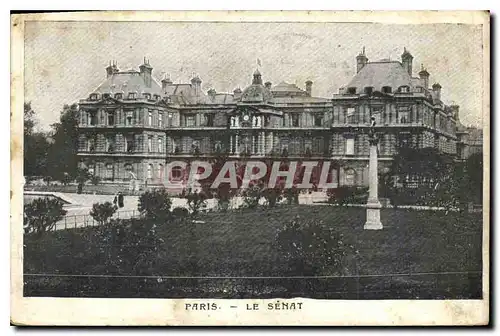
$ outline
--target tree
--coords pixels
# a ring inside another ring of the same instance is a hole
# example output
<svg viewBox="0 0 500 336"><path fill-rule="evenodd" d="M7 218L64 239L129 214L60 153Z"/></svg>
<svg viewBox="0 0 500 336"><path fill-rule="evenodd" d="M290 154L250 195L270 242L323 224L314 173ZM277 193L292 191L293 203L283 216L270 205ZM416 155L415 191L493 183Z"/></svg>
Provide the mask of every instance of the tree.
<svg viewBox="0 0 500 336"><path fill-rule="evenodd" d="M139 198L138 209L147 219L162 220L171 219L171 213L170 209L172 204L172 201L165 189L158 189L144 192Z"/></svg>
<svg viewBox="0 0 500 336"><path fill-rule="evenodd" d="M103 203L94 203L92 208L89 214L91 215L93 219L97 221L100 225L106 224L116 211L116 207L110 202L107 202Z"/></svg>
<svg viewBox="0 0 500 336"><path fill-rule="evenodd" d="M78 145L78 133L79 111L77 103L70 105L64 105L63 109L61 113L59 122L51 125L53 130L53 143L48 154L48 159L51 173L55 179L61 180L64 179L65 173L69 174L72 177L76 177L78 173L77 168L78 161L77 157Z"/></svg>
<svg viewBox="0 0 500 336"><path fill-rule="evenodd" d="M40 237L45 232L53 230L57 222L64 218L67 212L67 211L63 209L63 203L58 199L51 199L47 197L42 198L38 198L24 205L24 219L25 233L32 233Z"/></svg>
<svg viewBox="0 0 500 336"><path fill-rule="evenodd" d="M23 157L24 165L24 176L41 176L46 174L48 170L47 167L47 157L50 146L48 133L40 132L35 132L36 120L36 115L29 102L24 104L24 153Z"/></svg>

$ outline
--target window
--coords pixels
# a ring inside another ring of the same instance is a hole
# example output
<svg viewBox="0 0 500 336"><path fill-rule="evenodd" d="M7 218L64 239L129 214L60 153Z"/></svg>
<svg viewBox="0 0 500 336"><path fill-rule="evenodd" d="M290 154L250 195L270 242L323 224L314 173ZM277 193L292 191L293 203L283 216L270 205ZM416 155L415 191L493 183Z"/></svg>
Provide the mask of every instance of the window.
<svg viewBox="0 0 500 336"><path fill-rule="evenodd" d="M123 94L121 93L116 93L115 95L115 99L119 100L123 99Z"/></svg>
<svg viewBox="0 0 500 336"><path fill-rule="evenodd" d="M147 177L148 179L152 179L153 177L153 165L151 164L148 165L147 173Z"/></svg>
<svg viewBox="0 0 500 336"><path fill-rule="evenodd" d="M410 137L410 135L408 134L401 134L399 137L399 147L402 148L409 148L411 144Z"/></svg>
<svg viewBox="0 0 500 336"><path fill-rule="evenodd" d="M102 96L103 99L106 99L110 97L110 94L108 93L104 93Z"/></svg>
<svg viewBox="0 0 500 336"><path fill-rule="evenodd" d="M154 95L153 98L154 96L154 100L159 101L161 97L159 96L161 95Z"/></svg>
<svg viewBox="0 0 500 336"><path fill-rule="evenodd" d="M172 168L172 173L171 173L173 181L174 180L179 180L181 179L183 174L182 173L182 168L177 166Z"/></svg>
<svg viewBox="0 0 500 336"><path fill-rule="evenodd" d="M354 138L347 138L346 141L345 154L348 155L354 155Z"/></svg>
<svg viewBox="0 0 500 336"><path fill-rule="evenodd" d="M106 138L106 151L109 152L114 152L115 148L115 143L114 138L113 136L109 136L107 137Z"/></svg>
<svg viewBox="0 0 500 336"><path fill-rule="evenodd" d="M126 173L125 178L132 178L134 177L133 172L133 168L131 164L128 163L124 165L124 168Z"/></svg>
<svg viewBox="0 0 500 336"><path fill-rule="evenodd" d="M125 140L125 151L129 153L134 152L135 150L135 145L134 136L127 136Z"/></svg>
<svg viewBox="0 0 500 336"><path fill-rule="evenodd" d="M314 117L314 125L317 127L322 127L323 125L323 115L318 115L317 113Z"/></svg>
<svg viewBox="0 0 500 336"><path fill-rule="evenodd" d="M163 138L159 137L161 138L158 138L158 152L163 152Z"/></svg>
<svg viewBox="0 0 500 336"><path fill-rule="evenodd" d="M113 180L114 176L114 169L113 164L107 164L106 166L106 170L105 179L112 180Z"/></svg>
<svg viewBox="0 0 500 336"><path fill-rule="evenodd" d="M186 116L186 127L195 127L195 117L193 116Z"/></svg>
<svg viewBox="0 0 500 336"><path fill-rule="evenodd" d="M291 119L292 127L299 127L299 115L297 113L293 113L292 115L291 113Z"/></svg>
<svg viewBox="0 0 500 336"><path fill-rule="evenodd" d="M373 87L365 87L364 89L364 93L370 95L373 93Z"/></svg>
<svg viewBox="0 0 500 336"><path fill-rule="evenodd" d="M356 121L356 109L353 107L348 107L346 111L346 115L347 123L355 123Z"/></svg>
<svg viewBox="0 0 500 336"><path fill-rule="evenodd" d="M158 115L158 125L160 128L163 127L163 113L160 112Z"/></svg>
<svg viewBox="0 0 500 336"><path fill-rule="evenodd" d="M109 111L108 113L107 111L107 122L109 126L115 125L114 124L115 122L114 113L113 111Z"/></svg>
<svg viewBox="0 0 500 336"><path fill-rule="evenodd" d="M96 149L96 142L95 138L91 137L88 140L88 146L87 150L90 152L94 152Z"/></svg>
<svg viewBox="0 0 500 336"><path fill-rule="evenodd" d="M346 169L344 173L345 180L345 184L349 186L350 186L354 185L355 181L355 171L352 169Z"/></svg>
<svg viewBox="0 0 500 336"><path fill-rule="evenodd" d="M148 152L152 152L152 146L153 138L154 137L150 136L148 138Z"/></svg>
<svg viewBox="0 0 500 336"><path fill-rule="evenodd" d="M148 114L148 126L152 126L152 120L153 118L152 111L149 111Z"/></svg>
<svg viewBox="0 0 500 336"><path fill-rule="evenodd" d="M89 99L93 101L98 100L99 94L95 93L94 93L90 95Z"/></svg>
<svg viewBox="0 0 500 336"><path fill-rule="evenodd" d="M384 86L383 88L382 86L382 92L385 93L392 93L392 88L388 86Z"/></svg>
<svg viewBox="0 0 500 336"><path fill-rule="evenodd" d="M126 119L125 122L127 126L131 126L133 123L133 112L131 111L127 111L126 115Z"/></svg>
<svg viewBox="0 0 500 336"><path fill-rule="evenodd" d="M95 166L94 164L91 164L87 165L87 168L90 175L93 176L95 175Z"/></svg>
<svg viewBox="0 0 500 336"><path fill-rule="evenodd" d="M128 99L136 99L137 97L137 93L133 92L130 92L128 95Z"/></svg>
<svg viewBox="0 0 500 336"><path fill-rule="evenodd" d="M349 87L347 90L348 94L356 94L356 87Z"/></svg>
<svg viewBox="0 0 500 336"><path fill-rule="evenodd" d="M143 96L145 99L150 100L151 98L151 94L147 93L144 93Z"/></svg>
<svg viewBox="0 0 500 336"><path fill-rule="evenodd" d="M88 119L87 123L90 125L94 126L97 125L97 114L94 110L94 112L88 112L87 115Z"/></svg>
<svg viewBox="0 0 500 336"><path fill-rule="evenodd" d="M206 117L206 126L211 127L215 126L214 125L214 115L212 114L207 114Z"/></svg>
<svg viewBox="0 0 500 336"><path fill-rule="evenodd" d="M421 93L425 92L423 91L425 90L421 87L417 87L416 90L416 92Z"/></svg>
<svg viewBox="0 0 500 336"><path fill-rule="evenodd" d="M408 93L409 91L409 87L407 86L401 86L399 89L400 92L403 93Z"/></svg>
<svg viewBox="0 0 500 336"><path fill-rule="evenodd" d="M374 106L376 107L371 107L371 116L369 117L374 117L376 125L380 125L384 119L383 116L384 111L384 107L380 106ZM371 123L371 120L370 121Z"/></svg>
<svg viewBox="0 0 500 336"><path fill-rule="evenodd" d="M399 123L403 124L410 123L410 107L408 106L400 106L397 108L398 122Z"/></svg>

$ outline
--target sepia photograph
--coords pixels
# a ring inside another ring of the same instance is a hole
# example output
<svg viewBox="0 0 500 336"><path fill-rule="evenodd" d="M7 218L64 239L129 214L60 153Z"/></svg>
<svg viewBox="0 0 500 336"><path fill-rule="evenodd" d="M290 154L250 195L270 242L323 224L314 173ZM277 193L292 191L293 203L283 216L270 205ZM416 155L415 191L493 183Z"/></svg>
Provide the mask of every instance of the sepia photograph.
<svg viewBox="0 0 500 336"><path fill-rule="evenodd" d="M252 317L265 316L258 324L357 324L353 318L371 306L408 303L412 308L398 310L402 317L359 318L359 324L487 324L489 299L489 12L432 12L401 13L398 19L380 12L351 12L269 13L157 12L50 13L12 16L12 131L11 234L13 298L18 299L16 320L27 324L214 325L252 325ZM137 301L112 299L140 299L141 305L169 304L162 320L138 318L130 312L121 320L61 319L70 302L85 305L82 315L101 303L124 309ZM54 321L27 315L30 303L43 310L45 299L55 300L41 316L54 316ZM322 312L339 303L353 316L341 320ZM457 306L435 313L422 307L446 303Z"/></svg>

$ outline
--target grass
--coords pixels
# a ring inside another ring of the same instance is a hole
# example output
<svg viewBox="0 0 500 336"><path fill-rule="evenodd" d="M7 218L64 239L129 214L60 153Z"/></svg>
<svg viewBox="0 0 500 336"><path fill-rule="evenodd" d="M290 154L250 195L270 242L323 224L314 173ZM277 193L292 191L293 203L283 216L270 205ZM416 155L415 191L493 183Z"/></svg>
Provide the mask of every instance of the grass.
<svg viewBox="0 0 500 336"><path fill-rule="evenodd" d="M391 298L481 298L481 257L482 223L480 215L406 210L383 209L380 215L385 228L380 231L363 230L365 215L364 209L327 206L304 206L284 206L267 210L261 209L207 214L200 218L205 223L157 223L157 236L163 239L157 250L147 255L148 246L127 246L127 242L117 242L111 234L106 242L95 227L53 232L37 240L25 237L25 274L56 274L61 276L25 276L25 296L157 297L279 297L302 296L326 298L362 299ZM347 256L342 268L328 268L315 279L299 277L304 274L291 274L287 261L274 243L277 230L297 216L318 221L343 233L346 244L351 244L358 253ZM215 279L168 278L169 277L228 277ZM233 277L269 277L247 279ZM268 278L290 275L291 278ZM87 277L98 274L102 277ZM82 275L77 277L61 275Z"/></svg>

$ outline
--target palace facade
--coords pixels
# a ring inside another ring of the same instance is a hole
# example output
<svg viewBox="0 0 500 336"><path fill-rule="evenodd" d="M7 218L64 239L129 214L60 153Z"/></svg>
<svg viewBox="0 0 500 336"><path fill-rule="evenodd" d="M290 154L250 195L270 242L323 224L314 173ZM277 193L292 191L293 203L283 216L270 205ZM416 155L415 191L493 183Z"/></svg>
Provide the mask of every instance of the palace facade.
<svg viewBox="0 0 500 336"><path fill-rule="evenodd" d="M466 130L459 122L459 105L446 106L441 99L441 86L437 83L430 85L430 75L424 67L414 76L412 55L405 49L400 61L382 60L370 63L364 51L356 57L357 73L348 84L330 98L314 97L312 81L305 82L303 88L283 82L276 85L264 81L258 69L249 79L250 85L243 90L237 88L231 93L217 93L213 88L204 93L201 80L197 75L188 83L173 83L167 76L158 82L152 75L152 67L146 58L138 70L120 71L114 62L106 68L106 80L85 99L80 100L79 151L80 165L109 183L128 183L132 178L147 186L162 186L166 180L186 180L188 175L187 169L177 168L166 174L166 165L173 161L209 160L223 153L234 160L285 158L289 160L312 160L333 162L331 176L340 185L368 185L368 132L370 116L375 116L377 133L379 137L380 170L387 170L394 155L400 146L411 146L416 148L433 147L463 159L467 147Z"/></svg>

